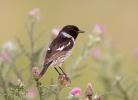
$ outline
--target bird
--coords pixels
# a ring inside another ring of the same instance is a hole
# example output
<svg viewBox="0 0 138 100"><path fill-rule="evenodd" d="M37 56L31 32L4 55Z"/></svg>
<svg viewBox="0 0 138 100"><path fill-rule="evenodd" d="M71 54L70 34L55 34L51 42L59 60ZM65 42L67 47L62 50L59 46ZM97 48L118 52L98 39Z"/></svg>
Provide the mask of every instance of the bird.
<svg viewBox="0 0 138 100"><path fill-rule="evenodd" d="M73 25L67 25L63 27L56 38L53 40L48 48L45 56L43 68L39 75L39 77L42 77L44 75L48 68L50 66L54 67L54 68L58 73L60 76L61 74L56 67L58 66L65 76L66 74L62 69L61 67L64 61L71 55L74 48L75 42L76 39L79 33L84 33L84 31L83 30L79 30L79 28L77 26Z"/></svg>

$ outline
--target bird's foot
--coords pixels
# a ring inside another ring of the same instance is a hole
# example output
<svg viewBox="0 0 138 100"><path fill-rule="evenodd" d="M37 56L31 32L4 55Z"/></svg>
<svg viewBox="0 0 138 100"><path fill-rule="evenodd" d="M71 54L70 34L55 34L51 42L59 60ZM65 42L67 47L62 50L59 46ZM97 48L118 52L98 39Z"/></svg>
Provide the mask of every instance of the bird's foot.
<svg viewBox="0 0 138 100"><path fill-rule="evenodd" d="M61 85L66 85L70 82L71 85L71 79L65 74L61 74L60 76L59 74L58 81Z"/></svg>

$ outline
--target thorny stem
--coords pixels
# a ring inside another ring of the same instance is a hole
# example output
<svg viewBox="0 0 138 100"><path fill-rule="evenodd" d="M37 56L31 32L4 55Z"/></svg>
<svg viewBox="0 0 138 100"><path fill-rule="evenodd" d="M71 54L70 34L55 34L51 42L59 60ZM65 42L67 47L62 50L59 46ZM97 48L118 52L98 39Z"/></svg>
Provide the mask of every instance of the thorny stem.
<svg viewBox="0 0 138 100"><path fill-rule="evenodd" d="M40 79L35 79L36 83L36 86L38 90L40 98L40 100L45 100L45 95L44 95L42 83L38 80Z"/></svg>
<svg viewBox="0 0 138 100"><path fill-rule="evenodd" d="M125 89L121 86L120 81L117 85L117 87L124 96L124 99L127 100L131 100L128 95Z"/></svg>
<svg viewBox="0 0 138 100"><path fill-rule="evenodd" d="M63 85L59 84L58 83L56 90L56 92L54 92L56 97L55 96L55 100L60 100L60 96L61 92L64 87Z"/></svg>

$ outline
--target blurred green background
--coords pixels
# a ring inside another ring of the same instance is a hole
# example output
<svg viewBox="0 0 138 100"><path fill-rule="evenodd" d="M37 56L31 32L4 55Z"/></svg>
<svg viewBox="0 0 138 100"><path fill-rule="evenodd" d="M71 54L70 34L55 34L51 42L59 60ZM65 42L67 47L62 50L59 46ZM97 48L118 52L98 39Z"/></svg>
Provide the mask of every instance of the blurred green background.
<svg viewBox="0 0 138 100"><path fill-rule="evenodd" d="M135 62L133 55L135 49L138 48L138 13L138 1L136 0L1 0L0 3L0 10L1 14L0 19L0 43L1 47L4 42L8 41L12 41L16 44L15 37L15 36L19 37L21 40L26 46L26 48L29 48L26 43L28 43L25 41L28 41L25 26L28 20L28 14L31 10L35 8L39 8L40 9L41 17L41 22L37 30L38 32L44 29L46 29L45 33L39 42L39 44L45 43L46 39L52 38L51 37L51 30L56 27L62 27L69 24L73 24L77 26L81 29L86 31L86 34L81 35L80 34L76 42L79 45L80 40L83 44L83 39L84 35L87 35L92 33L92 29L94 24L97 23L101 24L105 26L107 31L106 34L110 37L115 41L116 41L116 46L118 50L122 56L124 60L123 66L121 70L122 70L122 73L127 74L131 74L135 71L134 64L134 60ZM96 77L96 73L91 73L88 68L82 71L83 74L83 78L79 78L73 81L73 86L83 87L81 89L85 89L87 83L90 81L97 91L104 92L97 81L95 81ZM49 83L47 79L47 78L55 77L51 75L56 72L51 68L47 71L48 76L45 75L44 81L45 79L46 81L46 85ZM79 47L79 46L76 46L74 54L78 51ZM22 62L23 66L25 62ZM57 77L56 75L55 78Z"/></svg>

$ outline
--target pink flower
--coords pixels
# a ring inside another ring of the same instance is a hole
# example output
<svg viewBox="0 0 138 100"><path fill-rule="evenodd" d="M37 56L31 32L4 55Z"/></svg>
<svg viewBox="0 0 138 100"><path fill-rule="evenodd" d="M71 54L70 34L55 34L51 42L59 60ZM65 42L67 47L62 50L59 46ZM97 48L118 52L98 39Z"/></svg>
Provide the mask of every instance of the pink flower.
<svg viewBox="0 0 138 100"><path fill-rule="evenodd" d="M34 99L36 96L36 89L32 88L31 88L27 90L27 98L30 99Z"/></svg>
<svg viewBox="0 0 138 100"><path fill-rule="evenodd" d="M52 39L55 39L58 35L61 30L61 28L55 28L53 29L52 30Z"/></svg>
<svg viewBox="0 0 138 100"><path fill-rule="evenodd" d="M93 50L92 48L92 53L93 57L98 58L101 56L101 53L99 49L98 48L94 48Z"/></svg>
<svg viewBox="0 0 138 100"><path fill-rule="evenodd" d="M92 87L91 83L88 83L87 85L87 89L92 89Z"/></svg>
<svg viewBox="0 0 138 100"><path fill-rule="evenodd" d="M40 20L41 20L40 10L38 8L34 8L33 10L29 12L29 16L33 18L34 18L39 21Z"/></svg>
<svg viewBox="0 0 138 100"><path fill-rule="evenodd" d="M10 59L10 57L7 52L3 51L2 53L2 57L4 61L5 60L9 61Z"/></svg>
<svg viewBox="0 0 138 100"><path fill-rule="evenodd" d="M97 97L97 100L101 100L103 99L99 97L98 99Z"/></svg>
<svg viewBox="0 0 138 100"><path fill-rule="evenodd" d="M72 89L70 93L72 94L70 95L79 95L83 92L82 91L80 88L76 87Z"/></svg>
<svg viewBox="0 0 138 100"><path fill-rule="evenodd" d="M101 35L105 34L106 30L105 27L99 24L95 24L94 27L93 31L94 33L103 34Z"/></svg>
<svg viewBox="0 0 138 100"><path fill-rule="evenodd" d="M135 58L138 58L138 49L136 49L134 53Z"/></svg>
<svg viewBox="0 0 138 100"><path fill-rule="evenodd" d="M34 73L39 73L39 71L38 67L33 67L32 70L33 73L36 74Z"/></svg>

